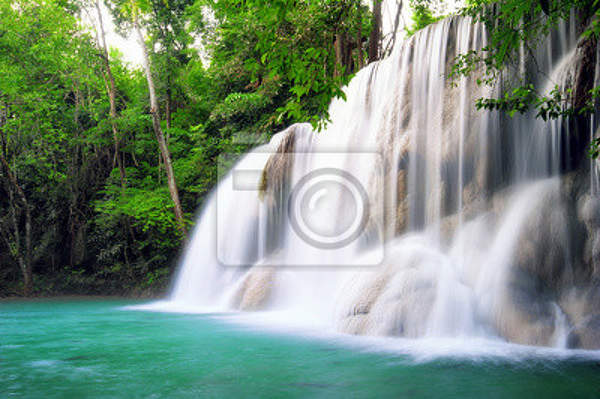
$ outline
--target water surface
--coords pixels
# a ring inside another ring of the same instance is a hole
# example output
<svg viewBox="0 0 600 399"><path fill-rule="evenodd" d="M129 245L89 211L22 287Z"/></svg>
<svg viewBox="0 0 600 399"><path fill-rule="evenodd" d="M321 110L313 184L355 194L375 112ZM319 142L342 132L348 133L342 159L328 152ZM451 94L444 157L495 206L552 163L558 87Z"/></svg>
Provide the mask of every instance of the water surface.
<svg viewBox="0 0 600 399"><path fill-rule="evenodd" d="M13 302L0 303L0 397L52 398L139 398L246 397L349 397L464 398L554 398L567 397L600 398L600 357L589 353L557 356L553 351L520 355L478 355L421 357L395 350L354 344L353 340L307 337L263 331L227 321L232 316L144 312L123 309L132 302L110 300L96 301L69 301Z"/></svg>

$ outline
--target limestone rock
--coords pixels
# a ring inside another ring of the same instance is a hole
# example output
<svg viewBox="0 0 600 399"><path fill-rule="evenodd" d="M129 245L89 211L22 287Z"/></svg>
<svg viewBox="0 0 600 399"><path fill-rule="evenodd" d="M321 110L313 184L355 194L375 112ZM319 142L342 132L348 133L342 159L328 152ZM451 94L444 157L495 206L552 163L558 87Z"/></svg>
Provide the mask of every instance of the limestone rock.
<svg viewBox="0 0 600 399"><path fill-rule="evenodd" d="M574 327L569 337L569 346L583 349L594 350L600 349L600 313L588 317L587 319Z"/></svg>
<svg viewBox="0 0 600 399"><path fill-rule="evenodd" d="M232 306L237 309L247 311L263 309L267 304L270 298L272 291L275 274L275 268L271 267L257 266L253 266L247 273L238 287L231 302Z"/></svg>
<svg viewBox="0 0 600 399"><path fill-rule="evenodd" d="M501 296L500 303L496 310L494 320L494 326L501 336L512 342L526 345L551 346L555 330L555 313L550 300L546 297L540 294L540 290L535 277L522 270L513 269L507 286Z"/></svg>

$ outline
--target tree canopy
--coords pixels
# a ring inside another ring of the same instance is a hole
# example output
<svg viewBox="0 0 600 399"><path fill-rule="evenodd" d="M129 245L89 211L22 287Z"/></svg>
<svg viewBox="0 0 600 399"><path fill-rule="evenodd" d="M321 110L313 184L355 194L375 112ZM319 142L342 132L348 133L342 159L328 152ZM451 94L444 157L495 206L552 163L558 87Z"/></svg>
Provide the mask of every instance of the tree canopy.
<svg viewBox="0 0 600 399"><path fill-rule="evenodd" d="M217 180L216 160L219 154L241 152L267 139L287 124L309 120L317 126L327 120L327 108L331 98L343 95L341 88L366 61L372 22L370 9L356 0L285 1L199 0L111 0L101 4L91 0L0 1L0 296L22 293L151 293L166 287L186 233L180 227L172 184L175 188L185 229L191 225L196 210ZM111 19L122 34L135 34L137 23L148 58L149 74L140 66L127 64L106 38L105 31ZM154 90L155 104L150 101L150 79ZM110 10L110 19L102 13L104 7Z"/></svg>

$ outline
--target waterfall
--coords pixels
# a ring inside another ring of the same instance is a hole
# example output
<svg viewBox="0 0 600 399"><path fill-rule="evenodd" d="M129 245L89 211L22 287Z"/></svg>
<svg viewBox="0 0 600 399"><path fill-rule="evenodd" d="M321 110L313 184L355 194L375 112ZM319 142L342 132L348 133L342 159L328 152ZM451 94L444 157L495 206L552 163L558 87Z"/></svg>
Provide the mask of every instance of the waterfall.
<svg viewBox="0 0 600 399"><path fill-rule="evenodd" d="M168 305L174 309L279 310L291 318L346 333L411 337L487 337L534 345L566 345L566 335L576 319L563 300L564 284L573 283L570 214L562 178L569 134L566 121L543 122L531 113L510 119L504 114L474 109L475 98L500 95L505 80L532 67L524 55L517 72L507 70L495 88L476 85L477 74L452 81L448 77L454 56L484 47L487 39L485 27L467 18L451 17L430 26L405 41L397 43L390 56L361 70L345 89L347 100L335 99L330 106L331 123L321 132L314 132L308 124L295 125L276 135L270 143L247 154L222 180L202 211L178 272ZM535 87L546 92L569 79L576 64L574 20L560 25L537 49ZM597 164L591 162L590 185L597 177Z"/></svg>

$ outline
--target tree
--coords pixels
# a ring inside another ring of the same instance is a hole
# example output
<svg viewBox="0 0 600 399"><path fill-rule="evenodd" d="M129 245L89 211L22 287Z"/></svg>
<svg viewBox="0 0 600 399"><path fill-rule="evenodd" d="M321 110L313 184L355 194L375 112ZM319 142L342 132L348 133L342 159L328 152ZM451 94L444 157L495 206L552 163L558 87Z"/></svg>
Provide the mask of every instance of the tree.
<svg viewBox="0 0 600 399"><path fill-rule="evenodd" d="M158 104L155 91L155 87L151 69L151 63L146 46L145 41L139 23L137 13L134 12L134 24L143 53L143 58L147 81L150 101L150 110L152 117L154 131L157 139L166 171L169 190L174 206L174 211L180 227L184 235L186 230L184 216L179 197L179 193L175 179L170 152L167 145L164 134L161 127Z"/></svg>
<svg viewBox="0 0 600 399"><path fill-rule="evenodd" d="M372 18L369 9L356 0L283 1L199 0L160 0L118 1L108 4L119 28L141 35L147 62L144 68L126 64L118 50L111 49L106 37L107 18L98 13L100 2L85 0L0 0L0 263L0 294L156 294L166 287L174 269L183 238L180 229L183 210L199 208L218 180L215 164L222 154L246 152L256 141L266 140L289 123L309 120L317 125L326 118L329 102L367 60ZM171 187L177 190L180 211L176 215ZM200 51L195 46L200 40L205 47ZM94 26L86 26L88 19L96 20Z"/></svg>
<svg viewBox="0 0 600 399"><path fill-rule="evenodd" d="M434 16L432 11L428 0L411 0L410 3L413 12L412 17L413 25L407 29L407 33L409 36L431 24L443 18L443 16Z"/></svg>
<svg viewBox="0 0 600 399"><path fill-rule="evenodd" d="M114 77L111 69L109 56L100 4L100 0L96 0L95 3L98 19L99 38L98 42L100 49L105 71L105 79L110 105L110 122L113 135L114 147L114 160L113 164L117 164L119 171L120 178L122 187L125 187L125 172L122 159L120 152L120 143L119 134L117 130L116 123L117 114L116 107L116 90Z"/></svg>
<svg viewBox="0 0 600 399"><path fill-rule="evenodd" d="M186 233L186 224L183 210L181 204L178 187L176 182L171 155L161 124L160 109L156 93L156 87L152 71L152 63L141 26L140 17L143 11L148 9L150 5L144 1L139 1L131 0L124 3L117 3L115 10L123 23L123 16L128 17L138 37L138 41L142 50L144 68L146 77L149 96L150 113L152 118L152 124L166 173L167 179L167 183L173 206L175 216L178 223L179 230L185 235ZM166 107L170 110L170 97Z"/></svg>
<svg viewBox="0 0 600 399"><path fill-rule="evenodd" d="M211 68L234 72L241 77L250 77L250 82L237 86L235 91L247 91L251 88L273 99L279 114L278 123L290 123L309 120L316 127L322 126L328 119L328 107L332 98L343 97L342 87L348 83L353 73L364 63L363 42L369 37L371 20L370 12L356 0L285 1L269 2L262 0L243 1L237 0L224 0L213 2L199 0L194 7L194 27L203 37L211 56ZM208 7L215 21L207 20L205 11ZM226 79L231 82L236 79Z"/></svg>
<svg viewBox="0 0 600 399"><path fill-rule="evenodd" d="M96 67L93 47L90 38L80 30L72 8L64 8L61 2L0 1L0 105L2 116L0 120L0 193L0 230L3 244L19 266L22 274L23 292L28 296L34 285L33 271L36 262L44 256L55 235L64 234L56 229L44 228L49 222L69 227L65 235L75 236L75 214L80 211L77 200L80 196L79 178L86 169L81 166L81 157L85 147L81 134L89 120L91 109L85 110L84 92L92 99L97 93L98 81L94 73ZM61 251L74 252L73 246L63 245Z"/></svg>
<svg viewBox="0 0 600 399"><path fill-rule="evenodd" d="M23 278L23 295L28 296L31 294L33 281L32 270L32 222L30 205L25 194L11 168L4 153L4 144L3 149L0 153L0 170L5 189L8 193L9 207L9 221L3 221L0 225L0 232L8 247L11 248L11 254L18 262ZM24 233L22 233L19 220L21 211L25 214ZM3 144L5 143L5 138L0 125L0 137ZM12 228L8 227L11 223Z"/></svg>
<svg viewBox="0 0 600 399"><path fill-rule="evenodd" d="M369 43L369 62L373 62L379 59L380 54L381 40L381 28L382 6L382 0L373 0L373 20L370 38Z"/></svg>

